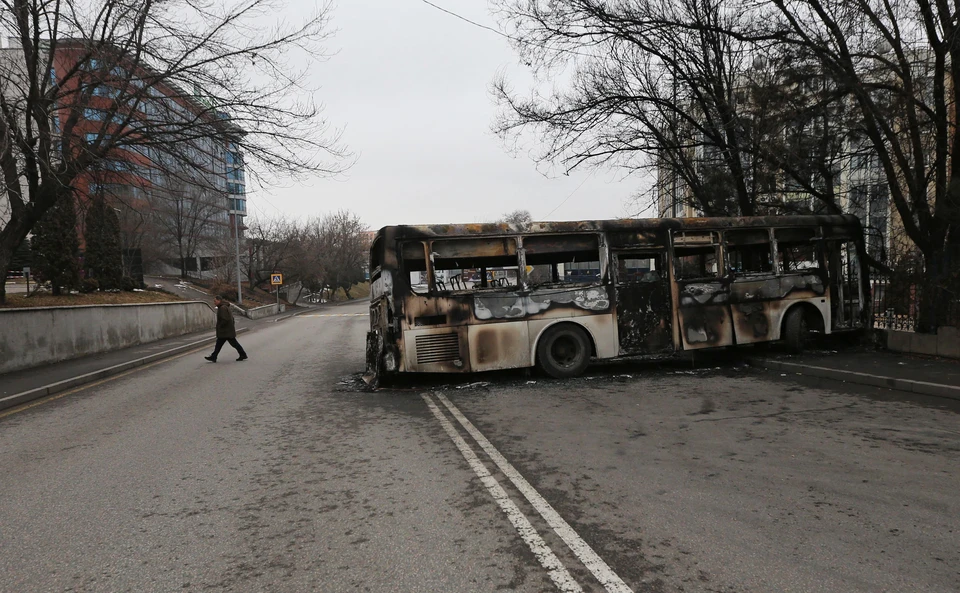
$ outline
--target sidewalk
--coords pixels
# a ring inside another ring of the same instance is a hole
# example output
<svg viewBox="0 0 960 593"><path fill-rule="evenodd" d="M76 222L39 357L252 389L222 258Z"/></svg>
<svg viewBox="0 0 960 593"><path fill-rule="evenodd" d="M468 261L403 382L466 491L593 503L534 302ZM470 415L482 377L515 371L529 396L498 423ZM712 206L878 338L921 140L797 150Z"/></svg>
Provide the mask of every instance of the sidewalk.
<svg viewBox="0 0 960 593"><path fill-rule="evenodd" d="M195 349L210 347L215 340L215 332L211 330L193 333L139 345L115 351L73 359L0 375L0 410L5 409L123 372L130 369ZM237 333L242 334L262 325L276 322L294 316L315 311L317 307L310 307L253 321L243 317L235 316Z"/></svg>
<svg viewBox="0 0 960 593"><path fill-rule="evenodd" d="M836 350L821 350L795 355L775 355L751 357L751 365L777 370L784 372L815 376L853 383L893 389L960 400L960 361L881 351L870 351L861 349Z"/></svg>

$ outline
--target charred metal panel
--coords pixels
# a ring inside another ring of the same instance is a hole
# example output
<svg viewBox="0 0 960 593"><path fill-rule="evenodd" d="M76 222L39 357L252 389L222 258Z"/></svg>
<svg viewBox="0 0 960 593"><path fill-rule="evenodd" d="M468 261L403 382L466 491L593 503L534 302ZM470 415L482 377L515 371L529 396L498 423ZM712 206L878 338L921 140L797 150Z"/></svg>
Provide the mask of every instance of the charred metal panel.
<svg viewBox="0 0 960 593"><path fill-rule="evenodd" d="M823 321L825 333L829 334L832 333L830 325L831 319L830 307L826 298L818 297L812 298L801 298L789 299L772 303L769 308L769 314L771 321L770 341L775 341L781 339L782 327L783 320L791 308L802 304L811 306L819 312L820 317Z"/></svg>
<svg viewBox="0 0 960 593"><path fill-rule="evenodd" d="M732 318L736 343L741 344L768 341L772 339L776 316L774 309L778 308L781 292L781 281L776 275L763 278L736 279L731 285L730 297Z"/></svg>
<svg viewBox="0 0 960 593"><path fill-rule="evenodd" d="M701 306L721 305L725 304L729 301L730 293L729 288L730 280L706 282L701 281L695 282L677 282L680 287L680 304L681 308Z"/></svg>
<svg viewBox="0 0 960 593"><path fill-rule="evenodd" d="M742 279L736 279L731 285L730 299L736 343L741 344L775 340L779 339L781 322L786 310L798 300L809 300L824 296L826 291L822 278L816 274L799 274L777 277Z"/></svg>
<svg viewBox="0 0 960 593"><path fill-rule="evenodd" d="M614 230L608 231L607 236L610 248L638 248L662 247L666 245L666 229L634 229L632 230Z"/></svg>
<svg viewBox="0 0 960 593"><path fill-rule="evenodd" d="M394 291L393 274L389 271L381 271L378 277L376 277L370 286L370 298L371 302L384 298L390 303L391 308L393 307Z"/></svg>
<svg viewBox="0 0 960 593"><path fill-rule="evenodd" d="M530 340L528 349L531 362L535 362L537 342L547 328L558 323L566 322L578 324L587 331L596 349L596 357L600 359L615 358L619 353L616 325L613 315L590 315L560 320L556 319L536 319L528 321L528 329Z"/></svg>
<svg viewBox="0 0 960 593"><path fill-rule="evenodd" d="M446 325L449 319L447 315L436 315L432 316L425 316L415 317L413 326L418 327L440 325Z"/></svg>
<svg viewBox="0 0 960 593"><path fill-rule="evenodd" d="M719 279L715 281L699 281L677 282L679 307L680 335L685 349L693 349L733 345L733 329L729 309L730 279Z"/></svg>
<svg viewBox="0 0 960 593"><path fill-rule="evenodd" d="M574 252L579 251L597 253L599 245L598 237L594 234L586 235L553 235L543 236L531 235L525 238L524 249L527 255L533 255L545 253Z"/></svg>
<svg viewBox="0 0 960 593"><path fill-rule="evenodd" d="M468 372L472 371L467 352L466 327L458 328L444 328L408 330L403 332L404 342L407 347L404 353L404 370L419 372Z"/></svg>
<svg viewBox="0 0 960 593"><path fill-rule="evenodd" d="M612 306L607 287L569 289L552 288L530 291L493 291L438 297L430 297L411 294L404 298L404 329L428 325L447 325L451 326L516 319L565 317L611 311Z"/></svg>
<svg viewBox="0 0 960 593"><path fill-rule="evenodd" d="M477 294L473 296L475 317L479 320L506 319L518 319L537 315L547 311L568 311L572 315L577 310L596 312L608 311L612 308L607 286L582 289L573 289L547 288L533 291L528 294L522 294L517 292L503 293Z"/></svg>
<svg viewBox="0 0 960 593"><path fill-rule="evenodd" d="M817 215L813 216L760 216L754 217L629 219L553 222L535 222L522 226L501 223L469 224L414 225L384 227L380 232L393 231L395 239L482 235L497 235L527 233L558 233L598 231L603 232L621 231L636 232L646 230L658 231L662 229L719 230L730 228L805 226L832 225L836 227L853 226L860 229L860 221L853 215Z"/></svg>
<svg viewBox="0 0 960 593"><path fill-rule="evenodd" d="M683 340L685 349L692 349L724 346L733 344L733 334L729 315L724 307L696 307L680 311L682 326L681 336Z"/></svg>
<svg viewBox="0 0 960 593"><path fill-rule="evenodd" d="M470 366L475 371L493 370L530 367L533 363L527 345L529 344L528 323L524 321L516 321L470 326L467 332L469 348Z"/></svg>
<svg viewBox="0 0 960 593"><path fill-rule="evenodd" d="M617 288L617 322L619 341L620 354L652 354L673 350L672 313L669 284L665 282L629 283Z"/></svg>
<svg viewBox="0 0 960 593"><path fill-rule="evenodd" d="M517 252L516 242L511 238L505 237L495 238L489 237L487 238L457 238L438 240L433 241L431 245L433 251L432 256L437 258L444 259L516 256Z"/></svg>
<svg viewBox="0 0 960 593"><path fill-rule="evenodd" d="M434 297L411 294L404 298L404 328L408 329L420 326L431 325L447 325L456 326L465 324L473 321L472 306L473 295L458 295L446 297Z"/></svg>

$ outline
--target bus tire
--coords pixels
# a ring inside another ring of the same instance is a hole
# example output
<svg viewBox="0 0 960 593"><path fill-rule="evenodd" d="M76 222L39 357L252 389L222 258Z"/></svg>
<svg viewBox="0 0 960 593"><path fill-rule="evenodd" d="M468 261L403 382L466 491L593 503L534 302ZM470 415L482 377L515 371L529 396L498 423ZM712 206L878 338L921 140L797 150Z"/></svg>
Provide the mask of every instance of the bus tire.
<svg viewBox="0 0 960 593"><path fill-rule="evenodd" d="M789 310L785 318L783 329L784 340L787 346L788 350L794 353L802 353L809 343L811 334L806 313L802 306L796 306Z"/></svg>
<svg viewBox="0 0 960 593"><path fill-rule="evenodd" d="M568 378L577 376L583 373L589 363L591 352L591 346L589 338L585 331L580 326L569 323L564 323L548 328L537 345L537 365L544 372L553 378Z"/></svg>

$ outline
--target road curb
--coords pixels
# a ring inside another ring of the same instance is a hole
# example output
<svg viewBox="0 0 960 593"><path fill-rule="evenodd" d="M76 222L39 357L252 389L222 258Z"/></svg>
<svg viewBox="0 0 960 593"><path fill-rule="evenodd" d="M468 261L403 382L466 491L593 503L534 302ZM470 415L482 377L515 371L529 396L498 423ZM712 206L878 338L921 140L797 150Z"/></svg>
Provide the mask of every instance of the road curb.
<svg viewBox="0 0 960 593"><path fill-rule="evenodd" d="M300 311L294 312L272 320L274 323L278 322L294 317L311 312L315 309L314 308L310 308Z"/></svg>
<svg viewBox="0 0 960 593"><path fill-rule="evenodd" d="M960 400L960 386L954 386L913 380L896 378L810 365L762 359L749 359L750 365L813 376L863 385L893 389L938 397Z"/></svg>
<svg viewBox="0 0 960 593"><path fill-rule="evenodd" d="M128 370L177 355L215 341L217 337L210 337L136 359L37 388L0 398L0 410L4 410L102 379L119 374ZM246 333L250 328L241 328L237 330L237 334Z"/></svg>

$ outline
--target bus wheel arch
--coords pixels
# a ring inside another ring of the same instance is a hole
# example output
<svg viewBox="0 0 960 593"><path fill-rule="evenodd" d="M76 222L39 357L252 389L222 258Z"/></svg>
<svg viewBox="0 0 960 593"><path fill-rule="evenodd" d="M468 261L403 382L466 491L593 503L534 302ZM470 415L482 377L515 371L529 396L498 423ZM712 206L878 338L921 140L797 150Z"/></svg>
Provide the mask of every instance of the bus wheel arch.
<svg viewBox="0 0 960 593"><path fill-rule="evenodd" d="M592 335L585 327L580 324L572 322L561 322L550 325L540 333L535 348L535 365L553 378L569 378L577 376L583 373L589 363L591 356L595 356L596 346Z"/></svg>
<svg viewBox="0 0 960 593"><path fill-rule="evenodd" d="M788 309L783 318L781 328L781 337L791 352L800 353L809 345L813 332L825 333L825 322L819 309L810 303L797 303Z"/></svg>

